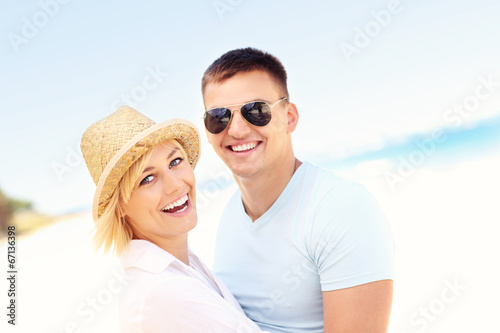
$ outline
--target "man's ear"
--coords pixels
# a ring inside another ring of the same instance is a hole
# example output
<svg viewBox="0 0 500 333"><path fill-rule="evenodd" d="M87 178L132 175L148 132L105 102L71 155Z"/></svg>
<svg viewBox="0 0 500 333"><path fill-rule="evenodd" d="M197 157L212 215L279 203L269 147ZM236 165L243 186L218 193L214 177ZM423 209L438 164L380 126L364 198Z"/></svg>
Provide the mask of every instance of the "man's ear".
<svg viewBox="0 0 500 333"><path fill-rule="evenodd" d="M287 108L287 121L288 119L287 126L287 131L288 133L292 133L296 128L298 123L299 118L299 114L296 106L292 103L288 103Z"/></svg>

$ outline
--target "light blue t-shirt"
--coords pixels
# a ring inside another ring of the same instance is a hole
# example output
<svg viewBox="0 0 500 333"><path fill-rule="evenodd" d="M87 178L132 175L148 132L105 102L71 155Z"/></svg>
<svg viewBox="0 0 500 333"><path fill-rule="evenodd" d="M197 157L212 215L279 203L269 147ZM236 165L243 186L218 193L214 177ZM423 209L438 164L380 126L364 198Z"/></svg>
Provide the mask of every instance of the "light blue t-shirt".
<svg viewBox="0 0 500 333"><path fill-rule="evenodd" d="M350 287L370 282L393 278L393 265L394 245L391 231L385 218L371 194L361 185L345 180L309 163L303 163L297 170L279 198L266 213L253 223L245 212L239 189L231 198L222 216L217 237L214 264L214 270L234 295L249 318L256 322L262 329L272 332L323 332L322 292Z"/></svg>

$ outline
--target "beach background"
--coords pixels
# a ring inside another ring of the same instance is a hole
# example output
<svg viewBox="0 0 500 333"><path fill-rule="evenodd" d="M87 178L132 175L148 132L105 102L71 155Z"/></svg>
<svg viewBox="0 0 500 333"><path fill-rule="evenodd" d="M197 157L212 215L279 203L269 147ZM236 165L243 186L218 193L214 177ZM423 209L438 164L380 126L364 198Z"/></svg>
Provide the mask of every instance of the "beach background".
<svg viewBox="0 0 500 333"><path fill-rule="evenodd" d="M500 332L500 283L500 208L500 46L496 41L500 31L500 4L492 0L466 1L389 1L325 2L237 0L175 2L89 1L40 0L3 3L0 13L2 106L0 124L0 188L5 197L27 203L6 223L16 227L16 326L8 324L8 245L4 234L0 241L0 277L1 332L61 332L118 332L118 290L123 286L118 259L92 250L92 222L90 210L94 187L80 152L78 144L85 128L113 112L119 104L129 104L158 122L176 117L189 119L201 130L202 158L195 172L197 179L198 226L190 234L191 247L211 266L218 220L224 206L235 187L231 174L214 154L205 137L201 118L204 108L200 91L200 79L207 66L223 53L234 48L251 46L266 50L280 58L288 71L291 100L298 108L301 120L293 136L296 156L343 176L361 182L374 194L390 221L396 244L396 272L394 300L389 333L453 332Z"/></svg>

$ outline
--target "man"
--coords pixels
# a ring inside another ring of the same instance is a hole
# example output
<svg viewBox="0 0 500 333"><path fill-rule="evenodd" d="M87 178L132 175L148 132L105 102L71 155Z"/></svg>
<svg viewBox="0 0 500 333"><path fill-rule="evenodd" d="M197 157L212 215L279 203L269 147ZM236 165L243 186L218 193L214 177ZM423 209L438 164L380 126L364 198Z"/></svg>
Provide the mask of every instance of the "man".
<svg viewBox="0 0 500 333"><path fill-rule="evenodd" d="M205 72L202 82L202 91L206 110L204 118L208 140L217 154L231 170L239 189L229 201L220 223L216 244L214 269L231 290L248 316L264 330L272 332L387 332L392 301L393 281L393 240L386 221L373 198L362 186L340 178L306 162L302 163L294 155L291 136L297 125L299 117L296 106L290 102L286 81L286 72L280 61L273 56L251 47L228 52L215 61ZM327 140L327 133L314 133L310 144Z"/></svg>

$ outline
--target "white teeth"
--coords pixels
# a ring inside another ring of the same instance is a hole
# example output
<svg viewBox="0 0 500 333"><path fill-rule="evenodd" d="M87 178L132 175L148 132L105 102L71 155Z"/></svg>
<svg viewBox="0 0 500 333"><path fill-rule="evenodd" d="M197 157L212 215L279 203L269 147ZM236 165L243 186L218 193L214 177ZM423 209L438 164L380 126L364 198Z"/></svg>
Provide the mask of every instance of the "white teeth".
<svg viewBox="0 0 500 333"><path fill-rule="evenodd" d="M231 149L234 151L238 152L250 150L255 148L258 145L255 143L247 143L249 144L245 144L236 146L231 146Z"/></svg>
<svg viewBox="0 0 500 333"><path fill-rule="evenodd" d="M179 213L185 211L187 208L187 206L178 211L175 213Z"/></svg>
<svg viewBox="0 0 500 333"><path fill-rule="evenodd" d="M186 195L174 202L169 204L161 209L162 211L166 211L172 209L172 208L180 206L186 203L188 199L187 193ZM187 205L185 208L177 212L179 212L184 211L187 207Z"/></svg>

